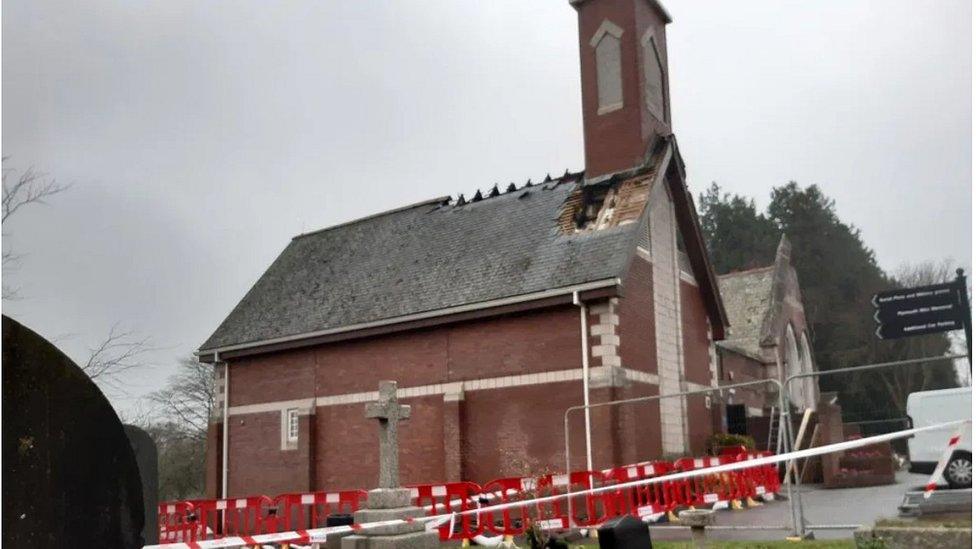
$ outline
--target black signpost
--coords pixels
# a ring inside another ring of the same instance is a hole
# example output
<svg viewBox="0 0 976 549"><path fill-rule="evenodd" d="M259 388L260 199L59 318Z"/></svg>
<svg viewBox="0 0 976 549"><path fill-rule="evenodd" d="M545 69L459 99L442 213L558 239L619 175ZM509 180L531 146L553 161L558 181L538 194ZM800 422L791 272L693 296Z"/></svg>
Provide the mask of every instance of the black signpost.
<svg viewBox="0 0 976 549"><path fill-rule="evenodd" d="M880 292L871 299L876 310L874 317L878 325L876 333L880 339L891 339L963 329L966 335L967 349L971 365L971 324L970 307L965 275L963 269L957 269L957 278L951 282L940 284Z"/></svg>

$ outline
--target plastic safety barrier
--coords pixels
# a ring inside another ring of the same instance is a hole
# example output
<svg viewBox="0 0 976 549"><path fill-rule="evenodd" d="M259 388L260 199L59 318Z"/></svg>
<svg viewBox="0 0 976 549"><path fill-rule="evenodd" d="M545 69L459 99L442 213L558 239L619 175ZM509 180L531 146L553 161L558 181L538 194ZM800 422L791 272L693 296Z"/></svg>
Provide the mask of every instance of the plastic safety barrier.
<svg viewBox="0 0 976 549"><path fill-rule="evenodd" d="M198 527L191 531L191 540L211 539L229 536L261 534L275 532L276 520L273 501L268 496L251 496L251 497L221 500L205 500L197 502L194 507Z"/></svg>
<svg viewBox="0 0 976 549"><path fill-rule="evenodd" d="M679 500L681 504L691 507L713 506L719 502L728 502L739 499L748 495L743 493L745 487L738 473L721 473L704 475L688 479L681 488ZM737 461L737 457L727 455L716 457L682 458L675 462L675 469L679 471L690 471L712 467Z"/></svg>
<svg viewBox="0 0 976 549"><path fill-rule="evenodd" d="M173 543L197 539L191 532L198 528L193 503L186 501L176 501L174 502L163 502L158 505L158 535L160 543Z"/></svg>
<svg viewBox="0 0 976 549"><path fill-rule="evenodd" d="M273 502L266 526L272 528L272 532L296 530L306 530L325 526L327 517L331 514L351 514L358 510L366 498L366 492L362 490L349 490L350 491L282 494L276 497Z"/></svg>
<svg viewBox="0 0 976 549"><path fill-rule="evenodd" d="M469 540L481 534L500 535L521 535L533 524L545 529L596 528L608 519L628 514L650 522L680 507L714 507L720 502L734 502L735 508L757 496L769 498L780 489L779 471L775 465L756 466L724 473L715 473L659 483L650 483L572 496L567 494L614 484L622 484L681 471L690 471L768 456L771 452L747 452L739 448L728 448L718 457L681 458L674 462L650 461L595 472L583 471L534 477L514 477L493 480L481 486L472 482L415 485L411 487L413 504L425 509L428 515L465 514L436 524L441 540ZM356 512L365 500L366 492L362 490L282 494L273 499L263 496L221 500L192 500L159 504L158 523L161 543L169 543L321 528L330 514ZM499 511L474 514L469 511L500 503L516 503ZM520 501L563 494L568 496L518 505Z"/></svg>
<svg viewBox="0 0 976 549"><path fill-rule="evenodd" d="M673 510L679 505L678 494L682 482L666 482L639 486L608 493L611 497L609 513L615 516L629 514L642 519L649 519ZM672 462L657 461L659 462L647 462L605 470L604 475L609 482L620 483L666 475L675 471Z"/></svg>
<svg viewBox="0 0 976 549"><path fill-rule="evenodd" d="M608 513L612 506L613 498L603 494L586 494L564 498L557 498L544 503L530 504L505 509L496 514L486 513L483 517L485 531L495 534L522 535L533 523L544 529L567 529L577 527L587 527L601 524L610 517ZM600 485L604 478L602 473L587 471L579 471L568 474L555 474L538 477L517 477L494 480L484 485L483 492L498 499L492 503L507 503L547 496L566 494L589 489Z"/></svg>
<svg viewBox="0 0 976 549"><path fill-rule="evenodd" d="M454 482L456 483L417 485L410 487L413 504L424 509L430 516L456 512L462 512L481 507L483 500L486 504L488 499L483 496L481 487L474 482ZM441 540L470 540L483 532L482 522L478 514L471 514L439 525L438 530Z"/></svg>
<svg viewBox="0 0 976 549"><path fill-rule="evenodd" d="M746 476L754 485L755 494L766 498L780 491L781 484L778 467L774 465L766 465L744 470L742 474ZM761 452L747 452L739 455L739 460L744 460L757 459L774 455L771 451L763 451Z"/></svg>

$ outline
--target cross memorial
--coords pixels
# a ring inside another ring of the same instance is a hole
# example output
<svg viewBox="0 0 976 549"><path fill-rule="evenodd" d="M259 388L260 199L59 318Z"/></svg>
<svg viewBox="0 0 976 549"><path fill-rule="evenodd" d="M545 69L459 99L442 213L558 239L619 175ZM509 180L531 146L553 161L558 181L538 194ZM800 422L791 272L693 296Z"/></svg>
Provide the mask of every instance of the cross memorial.
<svg viewBox="0 0 976 549"><path fill-rule="evenodd" d="M337 548L334 539L332 549L434 549L439 547L439 536L437 530L427 530L424 521L413 520L426 515L425 509L411 505L411 490L400 486L398 456L398 422L410 418L410 406L399 404L397 397L397 386L395 381L379 381L378 401L366 403L365 414L368 419L376 419L379 426L379 477L378 488L368 491L364 507L353 513L354 523L361 525L402 519L399 523L372 526L360 529L353 534L345 534Z"/></svg>
<svg viewBox="0 0 976 549"><path fill-rule="evenodd" d="M397 388L396 382L383 380L379 385L379 400L366 404L366 417L370 419L377 419L379 424L379 488L399 488L398 441L398 422L410 418L410 405L399 405L396 393Z"/></svg>

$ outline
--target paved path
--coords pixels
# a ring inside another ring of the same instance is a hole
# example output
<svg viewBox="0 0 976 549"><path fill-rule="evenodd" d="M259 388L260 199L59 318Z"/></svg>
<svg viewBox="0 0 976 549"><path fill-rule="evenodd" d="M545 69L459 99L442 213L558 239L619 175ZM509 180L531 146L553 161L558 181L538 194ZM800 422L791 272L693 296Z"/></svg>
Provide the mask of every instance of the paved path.
<svg viewBox="0 0 976 549"><path fill-rule="evenodd" d="M802 500L807 524L872 524L878 518L898 516L898 507L905 492L911 488L924 485L928 476L898 472L895 484L875 487L843 489L823 489L816 485L802 487ZM720 525L780 527L791 525L789 501L784 500L766 503L763 507L740 511L724 510L718 511L716 523ZM729 540L771 540L782 539L790 532L783 530L712 531L709 538ZM652 539L669 540L690 540L690 533L687 529L651 528ZM846 539L852 537L852 530L815 530L815 536L819 539Z"/></svg>

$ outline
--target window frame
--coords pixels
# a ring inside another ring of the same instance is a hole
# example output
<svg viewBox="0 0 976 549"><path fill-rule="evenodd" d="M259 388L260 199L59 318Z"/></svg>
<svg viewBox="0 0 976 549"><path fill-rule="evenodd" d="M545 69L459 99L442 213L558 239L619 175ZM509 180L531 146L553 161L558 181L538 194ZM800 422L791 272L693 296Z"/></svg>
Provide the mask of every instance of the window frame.
<svg viewBox="0 0 976 549"><path fill-rule="evenodd" d="M286 430L285 437L285 441L289 443L294 443L298 442L300 433L299 412L299 408L292 408L285 411L285 426Z"/></svg>

